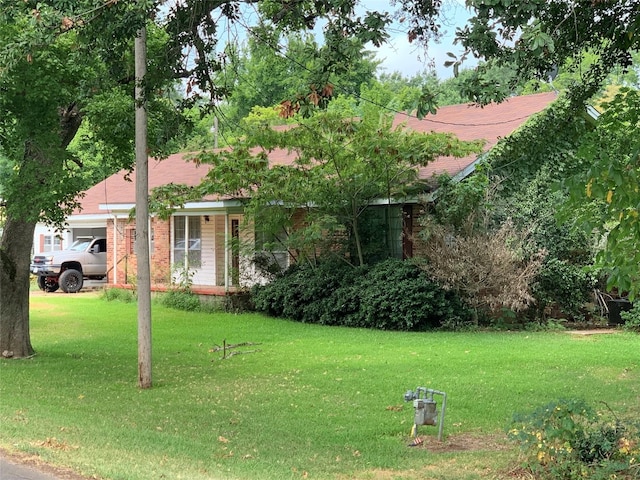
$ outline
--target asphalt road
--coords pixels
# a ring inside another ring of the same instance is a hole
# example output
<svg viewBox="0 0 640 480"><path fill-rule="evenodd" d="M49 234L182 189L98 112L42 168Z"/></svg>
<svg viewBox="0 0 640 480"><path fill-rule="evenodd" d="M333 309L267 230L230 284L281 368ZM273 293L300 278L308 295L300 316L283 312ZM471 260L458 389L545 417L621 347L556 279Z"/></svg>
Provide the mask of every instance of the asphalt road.
<svg viewBox="0 0 640 480"><path fill-rule="evenodd" d="M0 480L89 480L88 478L78 474L68 469L55 467L42 462L36 456L30 456L18 453L14 454L9 453L0 449Z"/></svg>
<svg viewBox="0 0 640 480"><path fill-rule="evenodd" d="M16 463L0 455L0 480L60 480L61 477L57 477L39 470L33 467Z"/></svg>

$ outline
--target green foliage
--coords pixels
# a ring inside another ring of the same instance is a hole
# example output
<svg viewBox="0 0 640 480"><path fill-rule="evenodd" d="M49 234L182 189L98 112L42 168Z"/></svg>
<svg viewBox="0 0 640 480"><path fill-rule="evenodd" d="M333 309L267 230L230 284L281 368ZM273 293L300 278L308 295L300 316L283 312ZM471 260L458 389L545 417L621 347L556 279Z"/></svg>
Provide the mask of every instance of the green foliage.
<svg viewBox="0 0 640 480"><path fill-rule="evenodd" d="M531 79L545 79L572 60L580 79L571 86L570 95L576 105L581 105L596 93L609 72L618 67L625 67L630 64L631 52L638 50L640 43L637 4L633 2L618 0L585 4L576 9L572 2L549 2L545 0L533 0L525 2L515 2L511 0L471 0L465 3L475 14L464 28L457 31L457 41L467 48L467 53L486 60L489 66L510 67L514 73L492 82L482 67L477 70L478 77L473 86L473 95L484 102L504 99L509 86ZM596 53L597 60L590 66L583 66L582 57Z"/></svg>
<svg viewBox="0 0 640 480"><path fill-rule="evenodd" d="M192 269L180 264L173 264L172 267L172 273L171 275L174 282L174 290L185 292L190 292L193 284L193 277L195 273Z"/></svg>
<svg viewBox="0 0 640 480"><path fill-rule="evenodd" d="M604 105L605 110L598 120L596 129L585 137L577 154L589 167L586 171L567 180L566 184L571 196L567 209L586 231L596 233L604 245L597 253L596 263L607 275L607 288L617 287L621 291L628 291L632 299L640 290L640 281L637 266L640 261L640 253L637 248L637 242L640 237L640 225L638 199L638 186L640 182L640 142L637 131L640 120L640 92L623 87L612 101Z"/></svg>
<svg viewBox="0 0 640 480"><path fill-rule="evenodd" d="M558 305L562 312L577 319L582 318L584 305L589 299L592 291L596 284L596 278L582 266L572 264L565 260L561 260L556 257L548 257L544 262L533 284L533 292L539 312L543 312L546 306Z"/></svg>
<svg viewBox="0 0 640 480"><path fill-rule="evenodd" d="M324 78L325 83L317 83L320 65L328 60L317 55L320 47L315 37L309 34L289 34L284 42L279 42L279 32L268 26L263 25L252 30L252 34L242 49L228 49L229 62L217 77L228 86L230 93L222 127L225 135L248 116L255 107L271 108L287 100L290 102L301 101L306 104L306 100L302 98L301 93L309 90L309 85L324 86L328 81L337 88L335 94L350 95L357 94L361 84L372 81L377 64L373 59L373 53L354 47L357 54L352 60L351 68L345 71L337 71Z"/></svg>
<svg viewBox="0 0 640 480"><path fill-rule="evenodd" d="M565 189L559 187L565 179L588 168L586 162L575 154L579 143L588 130L589 124L579 115L575 115L566 97L561 97L542 113L536 116L490 151L486 159L491 168L488 172L495 192L489 199L493 222L500 222L509 219L521 229L528 233L529 243L525 248L529 252L544 249L547 255L534 284L533 292L536 299L538 314L542 315L546 307L556 307L567 316L580 316L583 304L592 290L594 279L583 269L593 263L593 241L589 233L575 224L577 206L573 206L567 215L560 215L569 196Z"/></svg>
<svg viewBox="0 0 640 480"><path fill-rule="evenodd" d="M639 333L640 333L640 303L636 302L630 310L626 311L621 311L620 314L621 318L626 322L621 326L626 330Z"/></svg>
<svg viewBox="0 0 640 480"><path fill-rule="evenodd" d="M575 480L584 478L605 480L613 478L626 479L637 478L640 458L640 423L636 420L621 421L611 412L596 412L582 400L571 399L554 402L540 408L528 415L516 415L509 433L510 438L518 442L525 453L527 465L539 478Z"/></svg>
<svg viewBox="0 0 640 480"><path fill-rule="evenodd" d="M220 310L220 302L213 300L204 300L197 294L192 291L193 279L194 271L181 266L174 266L172 273L172 277L175 283L168 291L159 295L159 303L166 307L178 310L194 312L211 312Z"/></svg>
<svg viewBox="0 0 640 480"><path fill-rule="evenodd" d="M558 212L567 200L567 193L557 186L567 175L579 170L579 166L571 167L572 157L567 145L565 152L556 152L551 161L545 161L540 164L537 171L532 171L530 176L519 176L506 178L500 183L498 193L492 201L496 218L509 218L522 228L527 230L536 248L544 248L550 258L555 258L580 266L592 263L593 254L591 236L567 219L558 217ZM545 155L546 151L538 154L531 152L530 162L521 159L523 163L533 163L538 162L538 155ZM560 168L555 161L560 161L564 164Z"/></svg>
<svg viewBox="0 0 640 480"><path fill-rule="evenodd" d="M169 290L169 291L161 295L159 299L160 303L166 307L178 310L194 312L201 310L201 304L199 296L189 291L181 290Z"/></svg>
<svg viewBox="0 0 640 480"><path fill-rule="evenodd" d="M463 142L448 134L415 132L394 126L390 115L383 115L376 109L357 119L345 119L334 112L318 114L289 129L276 131L266 126L259 126L231 151L204 153L199 156L200 161L211 164L212 168L197 191L208 194L241 194L247 191L254 192L245 206L245 219L262 227L266 236L282 238L286 247L297 258L313 261L315 252L335 251L335 243L327 245L326 240L347 238L346 245L353 245L352 261L360 266L365 263L361 230L362 218L374 199L388 199L389 204L421 189L417 170L441 155L463 156L479 150L479 142ZM285 152L293 159L289 165L269 165L266 153L275 149ZM295 215L301 207L305 210L304 226L296 225Z"/></svg>
<svg viewBox="0 0 640 480"><path fill-rule="evenodd" d="M470 317L470 312L455 295L444 290L425 275L417 266L410 262L391 259L374 265L354 268L342 263L332 262L320 263L317 268L299 265L293 267L268 285L254 287L252 291L253 302L257 310L273 315L303 322L389 330L423 330L439 327L444 321L451 322L456 319L459 324Z"/></svg>
<svg viewBox="0 0 640 480"><path fill-rule="evenodd" d="M0 108L4 112L0 121L0 194L5 202L7 215L31 221L39 220L41 213L59 223L75 204L74 197L78 190L86 186L81 177L78 166L65 150L78 125L73 116L80 114L66 108L78 100L74 82L95 83L99 68L94 61L84 60L76 50L76 37L72 35L58 38L45 49L31 52L26 26L18 19L0 26L0 43L7 46L6 52L18 50L23 57L19 60L0 59L0 76ZM59 83L61 88L51 88L52 83ZM34 125L42 127L34 130Z"/></svg>
<svg viewBox="0 0 640 480"><path fill-rule="evenodd" d="M133 290L117 288L108 288L103 290L101 294L101 298L107 301L117 301L127 303L137 302L136 292Z"/></svg>
<svg viewBox="0 0 640 480"><path fill-rule="evenodd" d="M491 167L490 176L500 179L500 195L505 196L522 190L534 178L539 174L544 177L535 185L538 189L545 185L548 186L585 167L580 159L576 157L575 152L582 137L589 128L585 113L576 110L565 95L561 95L547 109L533 116L519 129L500 141L487 155L487 161Z"/></svg>
<svg viewBox="0 0 640 480"><path fill-rule="evenodd" d="M494 228L506 222L512 222L518 230L526 234L527 242L521 245L522 253L526 256L542 250L546 252L545 260L532 284L537 309L532 311L544 316L545 307L559 308L564 316L581 317L583 306L592 290L594 282L593 274L587 274L585 268L593 262L592 241L589 233L575 225L577 207L573 203L566 215L558 217L557 213L568 197L567 191L558 187L565 178L587 169L589 163L575 154L579 143L588 130L588 123L580 116L576 116L566 98L562 97L542 113L536 115L517 131L501 141L489 152L472 177L458 183L443 176L435 205L431 212L438 223L450 226L458 231L469 226L469 218L473 220L474 228ZM439 258L451 258L448 255L435 254ZM464 267L467 276L473 269Z"/></svg>
<svg viewBox="0 0 640 480"><path fill-rule="evenodd" d="M78 193L119 170L130 168L133 160L134 113L133 92L133 38L144 20L148 1L127 5L113 1L96 8L95 2L42 2L37 5L1 1L2 19L0 30L0 107L3 113L0 123L0 192L6 204L8 216L34 222L39 220L60 226L76 206ZM171 70L183 57L169 59L166 47L169 40L167 33L150 23L148 30L148 72L145 81L149 114L149 152L161 156L173 151L188 125L171 97L175 80Z"/></svg>
<svg viewBox="0 0 640 480"><path fill-rule="evenodd" d="M314 323L334 324L333 320L329 318L323 318L323 310L327 310L327 306L321 307L334 291L342 286L351 284L359 275L360 270L354 269L339 261L335 260L319 263L315 269L305 264L296 264L289 268L284 274L280 275L267 285L253 287L252 292L253 303L256 309L277 317L284 317ZM318 306L310 305L317 302ZM352 313L348 309L346 313Z"/></svg>
<svg viewBox="0 0 640 480"><path fill-rule="evenodd" d="M484 212L492 206L487 200L489 189L489 181L488 170L485 164L481 163L477 165L473 175L461 181L457 181L453 178L445 174L438 177L438 188L436 201L430 212L438 223L451 226L456 230L462 229L471 217L482 217Z"/></svg>
<svg viewBox="0 0 640 480"><path fill-rule="evenodd" d="M351 318L355 326L388 330L425 330L439 327L444 321L461 323L471 318L471 312L453 292L447 292L425 275L422 270L411 262L391 259L373 266L358 284L360 309L357 316Z"/></svg>

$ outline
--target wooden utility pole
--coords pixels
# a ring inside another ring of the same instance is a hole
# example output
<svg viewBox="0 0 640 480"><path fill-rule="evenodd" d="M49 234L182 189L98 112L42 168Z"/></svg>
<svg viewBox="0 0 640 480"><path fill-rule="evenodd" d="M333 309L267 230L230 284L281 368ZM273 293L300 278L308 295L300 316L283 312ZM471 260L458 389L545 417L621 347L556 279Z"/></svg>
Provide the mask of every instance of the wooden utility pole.
<svg viewBox="0 0 640 480"><path fill-rule="evenodd" d="M138 32L135 41L135 125L136 185L136 233L137 279L138 313L138 386L143 389L150 388L152 383L151 298L149 231L148 178L147 125L146 97L145 88L146 64L146 28L142 27Z"/></svg>

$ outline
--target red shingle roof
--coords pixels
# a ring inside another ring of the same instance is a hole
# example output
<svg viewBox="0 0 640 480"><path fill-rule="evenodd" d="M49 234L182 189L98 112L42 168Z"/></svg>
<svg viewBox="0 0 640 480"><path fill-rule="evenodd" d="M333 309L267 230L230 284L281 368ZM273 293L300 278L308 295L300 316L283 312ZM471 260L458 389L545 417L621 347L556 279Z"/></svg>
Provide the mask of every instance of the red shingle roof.
<svg viewBox="0 0 640 480"><path fill-rule="evenodd" d="M482 139L486 141L485 150L491 148L499 139L508 135L520 126L532 115L542 110L556 98L556 93L542 93L532 95L513 97L499 104L491 104L482 108L474 105L466 104L440 107L435 115L429 115L421 120L404 114L397 114L394 124L403 123L412 130L423 132L447 132L452 133L462 140L475 140ZM106 213L98 207L105 204L135 204L135 171L129 175L130 181L125 180L126 172L121 171L89 189L81 200L82 211L73 213L82 215ZM171 183L179 184L197 185L210 168L206 165L200 165L185 159L186 154L181 153L172 155L161 161L149 159L149 189ZM475 161L476 155L464 158L442 157L421 170L421 177L426 178L436 174L446 172L453 176ZM283 150L271 152L271 161L275 164L289 163L292 157Z"/></svg>
<svg viewBox="0 0 640 480"><path fill-rule="evenodd" d="M395 122L405 122L408 128L418 131L425 132L432 131L454 133L459 139L469 141L481 139L486 141L485 152L495 145L499 139L507 136L515 130L534 114L541 111L558 97L554 92L536 94L516 97L512 97L500 104L490 104L482 108L471 104L453 105L439 108L435 115L430 114L421 120L405 115L397 115ZM454 175L468 166L477 157L473 156L461 158L443 157L421 169L421 178L427 178L434 174L447 173Z"/></svg>

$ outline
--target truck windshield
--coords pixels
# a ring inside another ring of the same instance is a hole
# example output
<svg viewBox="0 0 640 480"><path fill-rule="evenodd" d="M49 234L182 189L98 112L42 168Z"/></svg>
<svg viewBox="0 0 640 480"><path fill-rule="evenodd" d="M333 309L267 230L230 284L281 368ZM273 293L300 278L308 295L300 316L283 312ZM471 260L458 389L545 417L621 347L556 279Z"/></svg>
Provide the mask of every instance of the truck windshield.
<svg viewBox="0 0 640 480"><path fill-rule="evenodd" d="M68 250L75 251L85 251L89 246L92 240L93 239L78 239L70 246Z"/></svg>

